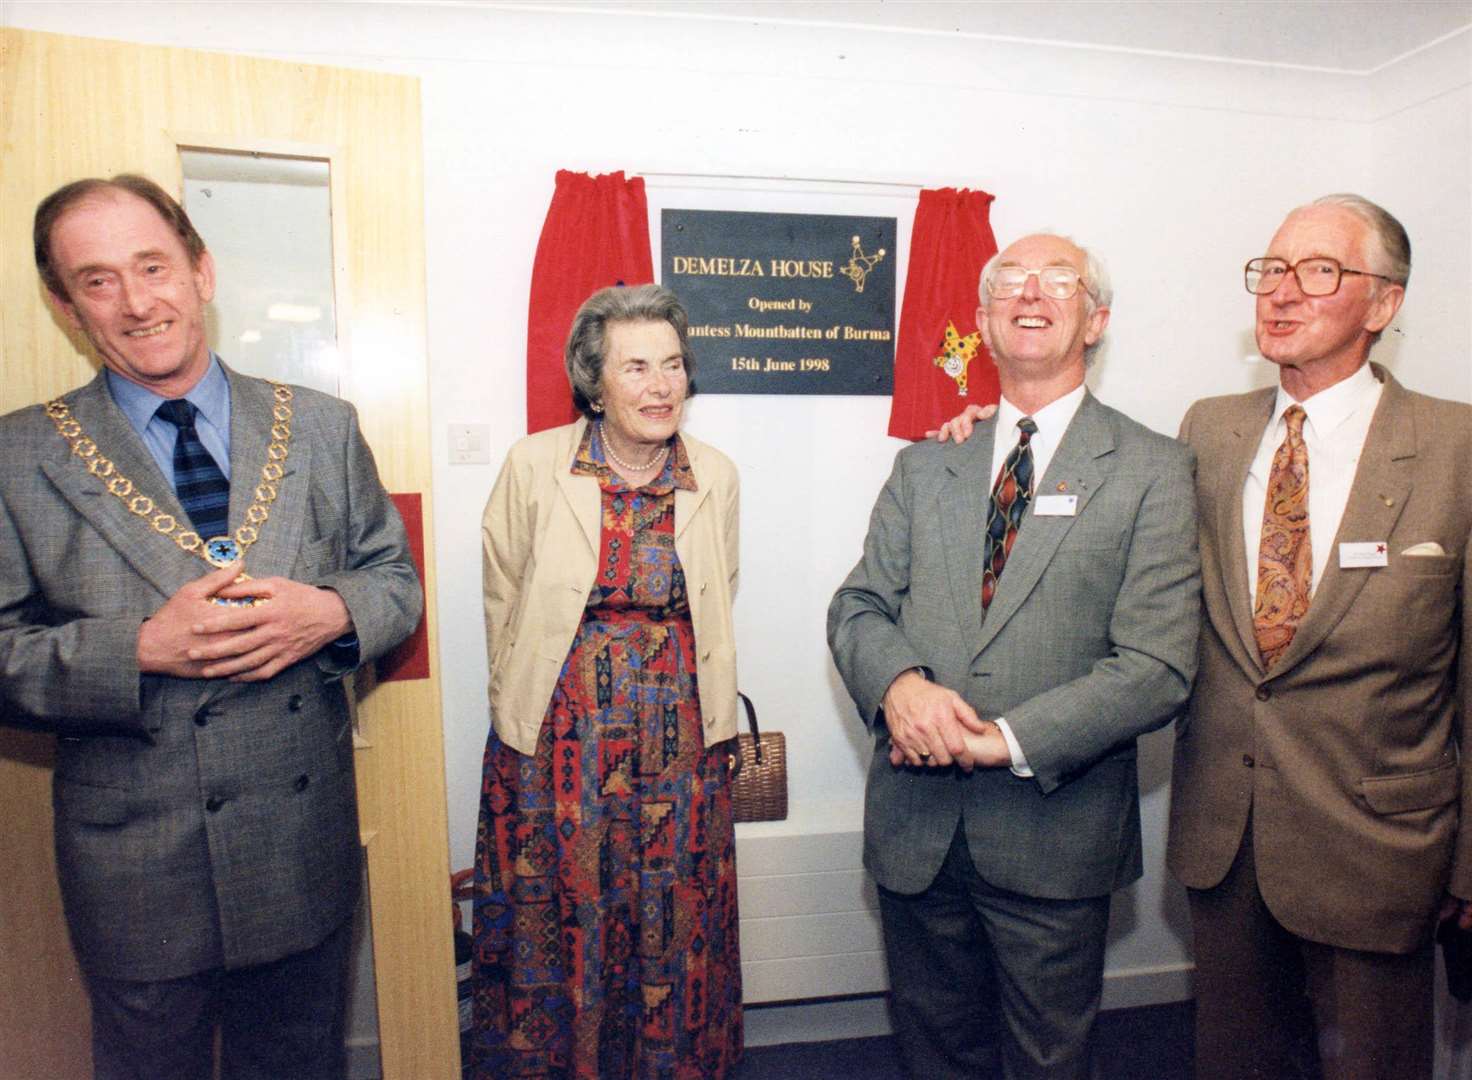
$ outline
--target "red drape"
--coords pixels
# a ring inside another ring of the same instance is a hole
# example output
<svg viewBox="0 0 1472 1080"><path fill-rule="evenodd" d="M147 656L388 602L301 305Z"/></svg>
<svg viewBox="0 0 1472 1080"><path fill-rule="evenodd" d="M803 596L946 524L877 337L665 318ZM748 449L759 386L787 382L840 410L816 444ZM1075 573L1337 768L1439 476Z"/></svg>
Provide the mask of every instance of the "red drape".
<svg viewBox="0 0 1472 1080"><path fill-rule="evenodd" d="M999 250L989 224L989 207L994 197L986 192L947 188L920 192L911 238L909 266L898 335L889 435L916 441L970 403L987 404L999 401L999 385L994 363L981 342L974 317L979 303L977 284L982 266Z"/></svg>
<svg viewBox="0 0 1472 1080"><path fill-rule="evenodd" d="M560 170L535 257L529 299L527 370L527 433L571 422L576 416L565 372L563 351L572 320L579 306L597 289L616 284L644 284L654 281L644 183L641 177L626 179L622 171L597 176Z"/></svg>

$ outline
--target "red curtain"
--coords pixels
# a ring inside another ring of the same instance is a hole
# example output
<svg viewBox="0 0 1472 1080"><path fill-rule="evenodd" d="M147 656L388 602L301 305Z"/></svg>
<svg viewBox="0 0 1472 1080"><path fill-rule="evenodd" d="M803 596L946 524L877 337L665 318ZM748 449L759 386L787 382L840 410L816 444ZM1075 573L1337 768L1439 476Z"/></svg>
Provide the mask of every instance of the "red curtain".
<svg viewBox="0 0 1472 1080"><path fill-rule="evenodd" d="M639 177L626 179L622 171L597 176L561 170L556 174L556 186L538 245L532 273L528 322L527 383L527 433L567 423L577 417L565 372L563 350L575 312L592 293L605 286L646 284L654 281L644 181Z"/></svg>
<svg viewBox="0 0 1472 1080"><path fill-rule="evenodd" d="M977 332L978 282L982 266L999 250L989 224L989 208L994 197L986 192L948 188L921 191L913 225L908 272L898 335L889 435L916 441L971 402L986 404L999 401L998 373Z"/></svg>

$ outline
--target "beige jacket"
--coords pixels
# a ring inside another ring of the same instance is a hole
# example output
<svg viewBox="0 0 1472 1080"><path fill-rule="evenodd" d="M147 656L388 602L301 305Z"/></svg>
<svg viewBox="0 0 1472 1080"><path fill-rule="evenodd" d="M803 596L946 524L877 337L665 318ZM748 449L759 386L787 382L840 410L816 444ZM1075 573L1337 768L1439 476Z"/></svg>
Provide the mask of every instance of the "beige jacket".
<svg viewBox="0 0 1472 1080"><path fill-rule="evenodd" d="M489 695L494 729L503 742L525 755L533 753L558 676L570 650L596 576L601 528L601 500L597 480L569 472L588 422L582 418L574 424L530 435L512 446L487 503L482 522L484 607L490 672ZM686 579L697 650L697 676L705 744L710 747L737 734L737 688L732 605L738 570L739 477L733 463L718 450L681 434L699 490L675 492L675 547Z"/></svg>
<svg viewBox="0 0 1472 1080"><path fill-rule="evenodd" d="M1472 898L1472 763L1465 732L1472 703L1472 483L1472 407L1409 392L1377 365L1371 365L1384 385L1335 542L1384 542L1384 565L1346 568L1332 555L1297 633L1271 673L1263 671L1255 643L1242 529L1242 483L1274 406L1275 389L1199 402L1186 414L1181 436L1196 449L1205 611L1200 668L1188 717L1180 723L1175 746L1168 863L1177 878L1194 889L1212 888L1225 877L1250 826L1259 890L1274 918L1299 937L1342 948L1386 953L1411 953L1429 940L1444 890Z"/></svg>

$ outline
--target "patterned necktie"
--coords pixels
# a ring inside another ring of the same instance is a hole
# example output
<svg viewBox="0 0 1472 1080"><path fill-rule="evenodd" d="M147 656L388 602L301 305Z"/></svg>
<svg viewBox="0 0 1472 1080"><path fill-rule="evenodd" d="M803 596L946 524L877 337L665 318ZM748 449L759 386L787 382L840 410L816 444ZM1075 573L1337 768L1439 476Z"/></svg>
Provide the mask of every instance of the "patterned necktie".
<svg viewBox="0 0 1472 1080"><path fill-rule="evenodd" d="M157 408L156 416L178 428L173 457L175 487L179 500L199 535L205 540L226 535L228 526L229 484L214 459L200 441L195 425L196 407L186 399L167 400Z"/></svg>
<svg viewBox="0 0 1472 1080"><path fill-rule="evenodd" d="M1308 498L1309 484L1308 456L1302 430L1306 414L1301 406L1294 404L1284 414L1288 434L1275 453L1268 481L1258 563L1257 589L1254 610L1255 637L1264 666L1269 671L1287 648L1310 602L1312 559Z"/></svg>
<svg viewBox="0 0 1472 1080"><path fill-rule="evenodd" d="M1016 423L1020 433L1018 442L1005 460L992 492L988 511L984 552L984 569L981 600L984 611L989 608L999 579L1014 543L1022 518L1033 494L1034 462L1029 440L1038 429L1031 417L1024 417Z"/></svg>

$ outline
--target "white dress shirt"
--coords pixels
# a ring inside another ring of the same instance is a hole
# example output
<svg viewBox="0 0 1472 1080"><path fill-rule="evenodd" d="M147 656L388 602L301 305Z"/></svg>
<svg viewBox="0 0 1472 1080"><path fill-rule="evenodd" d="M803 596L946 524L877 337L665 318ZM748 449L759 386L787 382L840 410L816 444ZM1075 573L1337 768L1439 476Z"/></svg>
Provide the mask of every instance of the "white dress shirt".
<svg viewBox="0 0 1472 1080"><path fill-rule="evenodd" d="M1030 415L1038 430L1030 439L1034 468L1033 494L1043 489L1041 482L1065 433L1084 397L1087 388L1081 383L1077 388L1034 413L1026 414L1003 396L1000 400L996 419L997 425L991 472L993 488L1007 458L1018 442L1017 422L1025 416ZM1012 760L1011 771L1019 777L1030 778L1034 775L1019 744L1005 719L998 717L995 721L1007 745Z"/></svg>
<svg viewBox="0 0 1472 1080"><path fill-rule="evenodd" d="M1258 560L1267 489L1273 458L1286 436L1288 426L1282 416L1292 404L1301 404L1307 416L1302 430L1308 457L1308 498L1312 572L1310 596L1323 576L1347 502L1367 434L1383 389L1368 364L1363 364L1354 374L1298 403L1280 385L1271 419L1264 432L1248 472L1242 495L1243 540L1247 557L1249 596L1255 606Z"/></svg>
<svg viewBox="0 0 1472 1080"><path fill-rule="evenodd" d="M993 488L1007 457L1018 443L1017 422L1025 416L1031 416L1038 429L1030 441L1034 465L1034 493L1041 489L1040 482L1085 394L1087 388L1081 385L1033 414L1026 414L1004 397L1000 398L996 420L996 438L993 450L990 477Z"/></svg>

